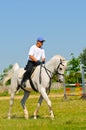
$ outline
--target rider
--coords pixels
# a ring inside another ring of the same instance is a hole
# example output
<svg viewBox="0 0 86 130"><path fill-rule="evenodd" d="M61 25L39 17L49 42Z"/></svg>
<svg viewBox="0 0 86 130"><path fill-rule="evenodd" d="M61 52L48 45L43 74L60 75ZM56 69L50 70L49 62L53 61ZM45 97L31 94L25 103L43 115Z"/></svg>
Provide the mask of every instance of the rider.
<svg viewBox="0 0 86 130"><path fill-rule="evenodd" d="M45 62L45 51L42 47L44 42L45 42L44 38L40 37L37 39L37 40L36 44L31 46L31 47L28 54L28 62L25 68L26 72L24 73L23 78L21 82L21 86L25 87L25 84L26 80L30 78L32 70L34 69L32 68L41 64L44 64Z"/></svg>

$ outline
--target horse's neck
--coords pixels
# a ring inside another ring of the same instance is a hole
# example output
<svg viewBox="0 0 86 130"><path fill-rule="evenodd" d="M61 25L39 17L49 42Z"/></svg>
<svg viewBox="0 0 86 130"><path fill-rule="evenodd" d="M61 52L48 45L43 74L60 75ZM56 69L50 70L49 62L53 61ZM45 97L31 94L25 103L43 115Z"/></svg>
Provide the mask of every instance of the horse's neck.
<svg viewBox="0 0 86 130"><path fill-rule="evenodd" d="M46 68L47 68L53 73L55 70L55 64L54 63L49 61L49 62L46 63Z"/></svg>

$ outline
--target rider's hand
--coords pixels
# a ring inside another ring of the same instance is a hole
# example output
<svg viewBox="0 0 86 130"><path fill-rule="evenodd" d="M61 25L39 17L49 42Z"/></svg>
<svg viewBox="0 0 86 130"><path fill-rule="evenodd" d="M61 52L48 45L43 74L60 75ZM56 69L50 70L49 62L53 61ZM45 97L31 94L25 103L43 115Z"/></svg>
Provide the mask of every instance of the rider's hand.
<svg viewBox="0 0 86 130"><path fill-rule="evenodd" d="M42 64L45 64L45 61L42 61Z"/></svg>
<svg viewBox="0 0 86 130"><path fill-rule="evenodd" d="M41 64L41 61L38 60L36 63L36 66Z"/></svg>

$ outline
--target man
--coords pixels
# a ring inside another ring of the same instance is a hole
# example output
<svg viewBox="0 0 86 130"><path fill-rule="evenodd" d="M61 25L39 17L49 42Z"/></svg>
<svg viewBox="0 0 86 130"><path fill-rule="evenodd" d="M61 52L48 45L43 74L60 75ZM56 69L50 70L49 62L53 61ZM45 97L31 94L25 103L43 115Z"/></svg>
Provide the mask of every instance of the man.
<svg viewBox="0 0 86 130"><path fill-rule="evenodd" d="M32 70L33 70L33 67L37 66L43 63L44 65L45 61L45 52L43 48L42 47L44 42L45 42L44 38L40 37L37 39L37 40L36 44L31 46L31 47L28 54L28 62L25 68L26 72L24 73L23 78L21 82L21 86L25 87L25 84L26 80L30 78Z"/></svg>

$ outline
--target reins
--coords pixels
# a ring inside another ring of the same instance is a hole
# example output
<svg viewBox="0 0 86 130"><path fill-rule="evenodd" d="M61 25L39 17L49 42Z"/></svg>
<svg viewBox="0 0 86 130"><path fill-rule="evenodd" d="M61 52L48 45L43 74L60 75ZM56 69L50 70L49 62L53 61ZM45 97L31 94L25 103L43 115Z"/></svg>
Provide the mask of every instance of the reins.
<svg viewBox="0 0 86 130"><path fill-rule="evenodd" d="M57 74L64 76L64 74L59 73L58 70L61 64L63 66L65 65L63 64L61 59L60 58L60 62L58 66L57 67Z"/></svg>
<svg viewBox="0 0 86 130"><path fill-rule="evenodd" d="M50 72L52 76L52 72L48 69L45 67L46 66L41 64L40 66L40 70L39 79L40 85L41 83L41 74L42 66L44 68L47 74L50 79L53 77L49 75ZM48 74L48 72L49 72L49 73Z"/></svg>

